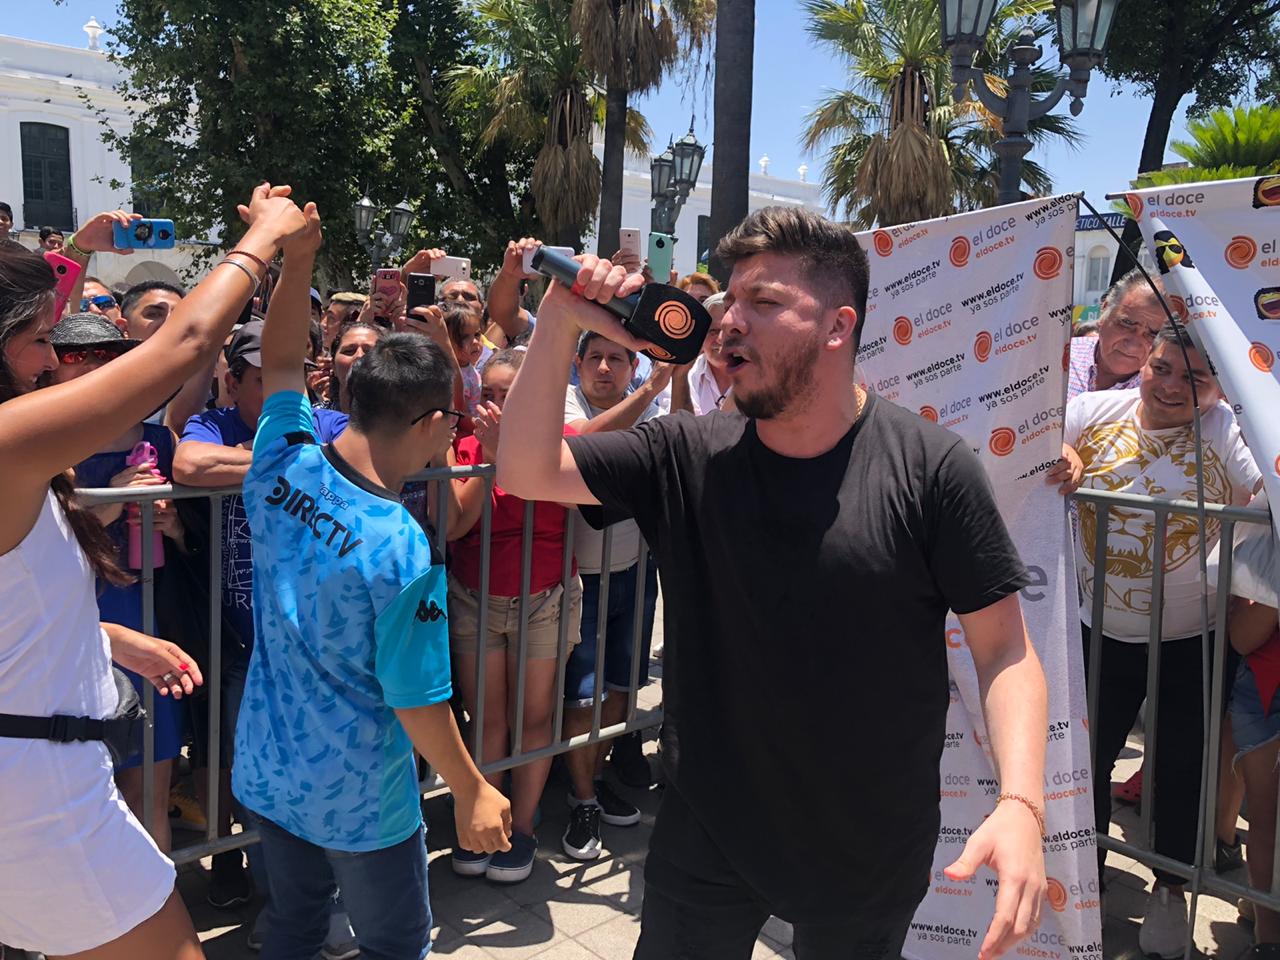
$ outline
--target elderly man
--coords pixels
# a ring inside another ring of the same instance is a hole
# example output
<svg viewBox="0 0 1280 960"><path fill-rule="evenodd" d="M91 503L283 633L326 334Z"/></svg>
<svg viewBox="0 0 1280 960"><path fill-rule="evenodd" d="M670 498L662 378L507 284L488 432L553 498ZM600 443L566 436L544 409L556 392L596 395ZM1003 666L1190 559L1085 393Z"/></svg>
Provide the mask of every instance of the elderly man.
<svg viewBox="0 0 1280 960"><path fill-rule="evenodd" d="M1089 663L1091 630L1102 632L1100 681L1097 693L1095 784L1110 784L1111 772L1146 695L1148 647L1153 615L1160 609L1160 663L1153 808L1156 852L1189 864L1195 856L1203 739L1201 623L1197 525L1194 517L1170 516L1163 555L1164 597L1153 596L1155 518L1152 513L1114 507L1108 513L1108 550L1102 588L1105 595L1103 624L1091 624L1094 591L1100 588L1093 562L1098 520L1094 504L1080 503L1077 549L1085 659ZM1065 493L1079 487L1181 500L1196 499L1193 387L1202 412L1202 453L1205 501L1244 505L1262 478L1206 361L1183 330L1163 327L1140 373L1138 389L1086 392L1068 402L1064 435L1064 460L1047 478ZM1156 883L1149 896L1138 942L1145 955L1169 958L1182 956L1188 921L1182 876L1156 869ZM1106 789L1094 791L1097 831L1106 834L1111 816L1111 797ZM1219 524L1211 518L1205 530L1210 551L1218 542ZM1106 855L1099 850L1100 873Z"/></svg>
<svg viewBox="0 0 1280 960"><path fill-rule="evenodd" d="M1131 389L1138 386L1141 371L1157 335L1167 318L1164 309L1139 270L1133 269L1118 281L1103 295L1096 337L1080 337L1071 339L1067 400L1085 392L1115 389Z"/></svg>

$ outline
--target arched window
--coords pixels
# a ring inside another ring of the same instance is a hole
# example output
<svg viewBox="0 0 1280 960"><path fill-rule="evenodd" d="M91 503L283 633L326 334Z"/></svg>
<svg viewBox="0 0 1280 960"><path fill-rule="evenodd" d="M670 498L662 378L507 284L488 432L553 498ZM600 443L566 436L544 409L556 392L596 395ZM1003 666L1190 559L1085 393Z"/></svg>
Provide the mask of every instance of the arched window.
<svg viewBox="0 0 1280 960"><path fill-rule="evenodd" d="M1104 246L1099 245L1092 248L1089 253L1086 264L1086 290L1091 293L1100 293L1105 291L1109 285L1111 269L1111 258L1110 251Z"/></svg>
<svg viewBox="0 0 1280 960"><path fill-rule="evenodd" d="M74 229L68 128L47 123L20 123L20 130L23 182L23 217L25 227L50 226L66 231Z"/></svg>

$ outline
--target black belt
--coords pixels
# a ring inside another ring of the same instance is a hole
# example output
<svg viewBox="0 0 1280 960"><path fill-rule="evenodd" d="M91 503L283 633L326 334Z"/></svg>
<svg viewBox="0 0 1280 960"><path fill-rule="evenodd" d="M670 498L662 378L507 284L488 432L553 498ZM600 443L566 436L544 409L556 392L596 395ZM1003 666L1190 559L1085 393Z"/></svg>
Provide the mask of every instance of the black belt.
<svg viewBox="0 0 1280 960"><path fill-rule="evenodd" d="M77 741L105 741L108 736L109 725L117 724L121 721L90 718L85 716L58 715L42 717L6 714L0 714L0 737L45 740L62 743Z"/></svg>

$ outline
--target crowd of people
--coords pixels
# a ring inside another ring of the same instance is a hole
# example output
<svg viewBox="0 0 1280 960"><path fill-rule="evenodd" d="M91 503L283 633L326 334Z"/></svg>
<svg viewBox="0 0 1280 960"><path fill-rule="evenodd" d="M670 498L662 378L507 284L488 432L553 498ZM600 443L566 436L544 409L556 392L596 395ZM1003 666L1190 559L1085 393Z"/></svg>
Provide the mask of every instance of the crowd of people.
<svg viewBox="0 0 1280 960"><path fill-rule="evenodd" d="M408 308L408 281L446 256L426 248L402 264L399 291L321 293L312 286L321 216L267 183L241 209L247 232L194 289L153 281L113 290L88 272L92 257L116 256L111 229L138 216L105 212L69 236L42 230L38 252L0 241L0 447L13 463L0 532L0 705L22 720L65 714L109 721L66 734L0 733L0 941L57 956L194 958L203 955L173 881L171 821L206 829L208 769L219 770L218 834L256 828L261 844L215 854L206 896L218 908L264 899L249 944L273 960L423 957L431 928L417 754L443 777L454 796L456 873L516 884L532 873L550 756L483 776L484 764L549 746L562 690L564 738L623 722L648 670L661 575L667 630L662 806L648 856L640 958L743 958L771 912L794 922L797 958L897 957L935 849L946 670L942 618L958 613L978 670L1002 788L995 810L947 874L964 879L985 863L1003 880L981 957L997 958L1037 926L1042 888L1044 682L1017 605L1026 577L975 456L956 437L865 392L852 376L868 288L868 262L851 230L802 211L769 208L748 218L719 248L735 272L726 291L704 272L677 280L713 321L697 359L682 366L659 362L599 304L653 280L635 259L583 257L574 293L553 282L535 312L523 263L535 239L512 240L488 289L466 276L441 278L436 303ZM1108 290L1096 329L1071 341L1063 458L1048 479L1067 495L1083 487L1194 500L1193 392L1202 411L1206 498L1248 504L1261 478L1208 366L1138 272ZM1174 516L1165 543L1155 850L1193 862L1203 742L1197 526ZM1248 861L1254 886L1271 886L1280 639L1275 608L1241 599L1233 606L1230 717L1223 739L1244 780L1223 764L1219 869L1242 862L1234 825L1244 792L1254 817ZM1156 522L1150 513L1111 509L1094 783L1106 785L1145 694ZM641 821L625 790L652 784L638 732L567 752L569 818L556 855L589 862L607 850L607 831ZM1144 952L1181 956L1187 920L1183 878L1159 870L1140 933ZM133 691L155 687L154 791L147 803L137 752L106 747ZM218 492L217 523L204 499L155 500L149 544L138 505L80 500L77 488L145 488L172 482ZM848 722L850 710L883 731L854 769L832 769L810 730ZM1085 656L1091 651L1096 509L1073 507ZM221 739L209 750L209 604L219 604ZM45 253L73 258L83 271L62 308ZM1258 956L1280 952L1280 917L1257 910ZM145 635L141 573L150 554L155 574L155 638ZM822 864L809 857L810 823L842 824ZM849 704L848 678L866 671L891 679ZM431 483L412 479L426 467L497 467ZM1110 823L1111 795L1095 791L1098 830ZM209 597L210 554L221 556L220 596ZM726 783L739 784L755 806L725 804ZM865 641L831 647L854 624ZM176 776L185 754L193 788Z"/></svg>

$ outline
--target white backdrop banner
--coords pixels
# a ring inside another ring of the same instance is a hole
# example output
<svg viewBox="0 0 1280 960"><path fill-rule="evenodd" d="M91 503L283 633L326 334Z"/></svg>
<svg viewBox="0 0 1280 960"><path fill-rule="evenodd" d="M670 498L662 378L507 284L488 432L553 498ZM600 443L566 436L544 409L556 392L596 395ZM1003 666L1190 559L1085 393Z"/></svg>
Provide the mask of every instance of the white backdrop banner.
<svg viewBox="0 0 1280 960"><path fill-rule="evenodd" d="M1280 504L1280 387L1276 359L1280 351L1280 175L1135 191L1126 196L1163 278L1170 307L1181 319L1207 359L1234 410L1262 475L1269 501Z"/></svg>
<svg viewBox="0 0 1280 960"><path fill-rule="evenodd" d="M1069 195L862 234L871 264L871 290L858 358L859 382L883 397L953 430L967 441L986 467L1000 510L1033 580L1020 594L1025 618L1048 681L1049 719L1045 783L1049 892L1039 928L1016 949L1016 956L1060 960L1102 960L1085 689L1073 553L1064 501L1043 477L1061 455L1067 349L1071 323L1073 245L1077 198ZM942 762L942 823L927 896L916 915L903 952L911 960L973 960L993 914L997 882L985 866L970 882L951 882L942 871L958 857L969 836L992 810L999 788L992 766L974 666L957 619L950 617L946 634L952 690Z"/></svg>

